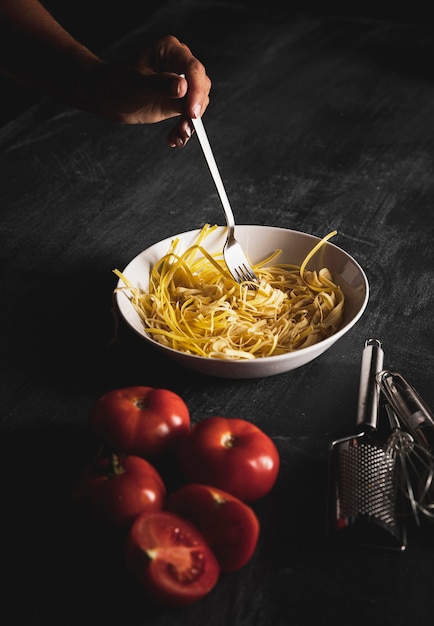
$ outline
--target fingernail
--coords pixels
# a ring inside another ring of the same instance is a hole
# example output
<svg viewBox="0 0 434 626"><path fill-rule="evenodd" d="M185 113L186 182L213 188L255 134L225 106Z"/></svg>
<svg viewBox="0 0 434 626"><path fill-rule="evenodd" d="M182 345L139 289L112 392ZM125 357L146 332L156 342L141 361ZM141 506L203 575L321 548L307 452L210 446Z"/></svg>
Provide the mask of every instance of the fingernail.
<svg viewBox="0 0 434 626"><path fill-rule="evenodd" d="M186 133L189 138L191 137L192 133L192 128L191 130L190 125L187 125L186 129Z"/></svg>
<svg viewBox="0 0 434 626"><path fill-rule="evenodd" d="M177 91L177 95L181 94L180 93L181 83L183 81L178 80L177 83L176 87ZM181 74L180 76L183 76L181 77L185 78L185 75Z"/></svg>
<svg viewBox="0 0 434 626"><path fill-rule="evenodd" d="M176 141L176 144L178 147L182 147L184 144L184 140L179 137L177 137L175 141Z"/></svg>
<svg viewBox="0 0 434 626"><path fill-rule="evenodd" d="M201 106L200 104L196 104L193 109L194 114L194 118L199 118L201 113Z"/></svg>

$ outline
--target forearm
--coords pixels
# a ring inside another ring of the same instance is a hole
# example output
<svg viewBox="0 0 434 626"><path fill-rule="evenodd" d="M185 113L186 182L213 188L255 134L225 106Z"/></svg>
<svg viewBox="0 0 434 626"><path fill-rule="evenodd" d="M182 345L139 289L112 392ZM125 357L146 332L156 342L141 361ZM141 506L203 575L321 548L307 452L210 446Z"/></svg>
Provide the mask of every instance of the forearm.
<svg viewBox="0 0 434 626"><path fill-rule="evenodd" d="M103 64L99 58L65 31L37 0L0 0L0 71L12 78L39 90L50 93L81 109L86 100L87 86L95 69Z"/></svg>
<svg viewBox="0 0 434 626"><path fill-rule="evenodd" d="M167 35L155 41L145 43L134 57L114 62L104 62L67 32L62 27L37 0L0 0L0 72L25 84L64 101L67 105L108 118L118 123L133 124L150 124L173 118L177 118L167 137L168 146L185 146L191 135L191 118L203 114L208 105L211 82L202 63L193 54L188 46L172 35Z"/></svg>

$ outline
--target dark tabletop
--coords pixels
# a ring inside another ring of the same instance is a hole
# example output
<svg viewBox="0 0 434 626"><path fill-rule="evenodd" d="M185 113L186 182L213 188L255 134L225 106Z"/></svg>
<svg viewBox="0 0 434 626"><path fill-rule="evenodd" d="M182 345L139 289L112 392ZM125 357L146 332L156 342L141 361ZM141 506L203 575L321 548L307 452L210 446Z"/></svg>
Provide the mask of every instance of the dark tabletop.
<svg viewBox="0 0 434 626"><path fill-rule="evenodd" d="M336 228L335 243L355 257L367 273L371 291L366 313L344 338L312 363L288 373L256 380L224 380L191 373L158 355L122 325L115 344L107 347L113 335L112 292L116 283L113 268L123 269L139 252L160 239L210 223L223 223L223 211L196 139L180 151L165 147L166 125L121 127L44 99L0 128L2 321L1 431L2 491L2 623L8 625L223 626L284 626L344 624L434 624L434 525L424 520L419 527L410 519L406 551L337 546L325 536L328 443L354 432L361 351L366 338L377 337L383 342L386 367L401 371L430 406L434 406L433 308L434 96L433 72L434 30L424 21L280 11L266 3L203 3L173 0L155 12L149 24L136 23L136 29L107 52L114 57L134 49L150 34L159 30L178 34L204 62L213 81L211 103L204 119L238 223L280 226L323 236ZM222 576L216 588L198 604L180 611L150 606L125 573L110 540L96 541L74 522L68 493L79 471L95 452L87 421L91 406L105 390L137 384L170 388L186 399L193 424L211 415L241 417L258 425L275 440L281 456L281 470L274 490L254 507L262 524L259 545L251 562L240 571Z"/></svg>

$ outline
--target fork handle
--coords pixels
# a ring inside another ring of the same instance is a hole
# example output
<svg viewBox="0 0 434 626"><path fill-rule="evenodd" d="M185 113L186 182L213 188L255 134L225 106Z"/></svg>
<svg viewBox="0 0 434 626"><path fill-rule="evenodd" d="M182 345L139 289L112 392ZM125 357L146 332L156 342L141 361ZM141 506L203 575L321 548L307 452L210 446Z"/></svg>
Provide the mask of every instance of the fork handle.
<svg viewBox="0 0 434 626"><path fill-rule="evenodd" d="M234 232L235 220L223 183L214 157L201 117L196 118L191 118L194 127L211 173L222 203L225 214L228 227L231 232Z"/></svg>

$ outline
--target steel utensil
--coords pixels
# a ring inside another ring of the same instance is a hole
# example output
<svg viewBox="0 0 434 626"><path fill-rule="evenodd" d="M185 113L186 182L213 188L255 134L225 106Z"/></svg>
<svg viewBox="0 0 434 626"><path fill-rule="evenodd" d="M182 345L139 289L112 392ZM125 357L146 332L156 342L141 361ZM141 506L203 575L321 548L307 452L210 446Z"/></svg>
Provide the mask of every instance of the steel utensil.
<svg viewBox="0 0 434 626"><path fill-rule="evenodd" d="M379 390L376 380L376 374L382 369L384 355L381 343L378 339L368 339L365 343L362 355L360 377L357 419L356 423L357 431L354 435L333 441L330 445L329 456L329 495L328 528L331 538L346 543L362 544L402 550L406 547L405 528L397 513L397 487L394 474L395 460L387 451L385 444L377 439L377 429L379 410Z"/></svg>
<svg viewBox="0 0 434 626"><path fill-rule="evenodd" d="M201 117L191 119L208 165L221 200L225 214L228 229L226 241L223 250L223 255L229 271L235 281L239 283L244 282L252 283L252 287L256 287L259 281L242 247L235 237L235 219L217 166Z"/></svg>
<svg viewBox="0 0 434 626"><path fill-rule="evenodd" d="M414 441L413 437L409 432L402 430L400 421L390 404L386 402L385 408L392 431L387 441L387 451L396 458L395 479L402 497L400 501L401 515L407 515L412 514L417 524L421 524L419 513L425 513L424 505L422 506L419 486L428 474L432 479L432 460L428 452Z"/></svg>
<svg viewBox="0 0 434 626"><path fill-rule="evenodd" d="M395 421L394 431L389 439L389 447L396 456L399 469L399 481L401 489L409 504L415 520L419 524L419 513L434 522L434 415L427 405L414 388L398 371L383 370L376 375L379 387L386 400L386 408ZM402 430L401 426L408 431Z"/></svg>
<svg viewBox="0 0 434 626"><path fill-rule="evenodd" d="M402 425L407 428L417 442L432 454L434 453L434 415L432 412L413 387L399 372L387 370L382 370L377 375L377 379L380 389L400 420Z"/></svg>

